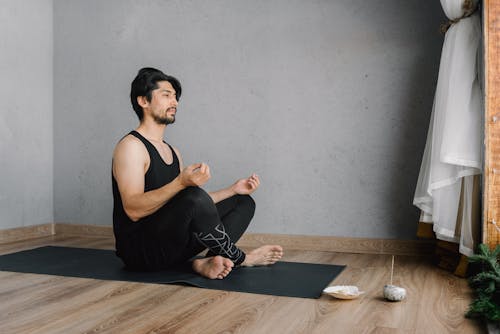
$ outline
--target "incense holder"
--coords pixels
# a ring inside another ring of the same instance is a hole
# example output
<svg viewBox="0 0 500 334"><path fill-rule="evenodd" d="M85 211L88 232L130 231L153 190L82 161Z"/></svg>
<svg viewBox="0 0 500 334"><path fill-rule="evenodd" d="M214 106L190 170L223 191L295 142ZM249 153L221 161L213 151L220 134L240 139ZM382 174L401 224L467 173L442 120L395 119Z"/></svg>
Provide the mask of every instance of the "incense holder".
<svg viewBox="0 0 500 334"><path fill-rule="evenodd" d="M406 290L403 288L397 286L391 285L385 285L383 289L383 292L384 298L390 301L399 301L403 300L406 296Z"/></svg>

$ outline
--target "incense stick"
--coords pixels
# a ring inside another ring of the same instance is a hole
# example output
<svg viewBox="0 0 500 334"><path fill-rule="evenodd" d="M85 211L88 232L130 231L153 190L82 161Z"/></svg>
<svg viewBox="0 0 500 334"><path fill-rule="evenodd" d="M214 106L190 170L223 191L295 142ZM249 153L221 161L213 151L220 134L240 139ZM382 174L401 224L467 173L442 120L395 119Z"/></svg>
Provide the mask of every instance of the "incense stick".
<svg viewBox="0 0 500 334"><path fill-rule="evenodd" d="M393 277L394 261L394 255L392 255L391 273L390 278L390 285L392 285L393 281Z"/></svg>

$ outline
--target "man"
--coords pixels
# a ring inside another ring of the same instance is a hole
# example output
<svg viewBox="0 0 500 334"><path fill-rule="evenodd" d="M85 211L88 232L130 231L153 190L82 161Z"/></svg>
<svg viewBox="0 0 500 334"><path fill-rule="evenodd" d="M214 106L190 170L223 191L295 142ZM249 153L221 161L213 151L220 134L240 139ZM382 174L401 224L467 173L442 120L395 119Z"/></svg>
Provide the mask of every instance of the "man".
<svg viewBox="0 0 500 334"><path fill-rule="evenodd" d="M237 181L229 187L209 194L200 188L210 179L210 168L203 162L184 167L179 151L166 143L163 139L167 125L174 123L182 87L177 79L153 68L143 68L138 73L131 86L131 103L140 121L139 126L123 138L117 145L113 155L112 174L114 203L113 222L117 253L130 270L162 270L191 259L208 247L207 257L192 260L192 269L203 276L212 279L221 279L227 276L235 265L246 266L269 265L278 261L283 256L283 248L277 245L265 245L246 254L235 245L247 227L254 214L255 204L250 196L260 185L259 177L255 174Z"/></svg>

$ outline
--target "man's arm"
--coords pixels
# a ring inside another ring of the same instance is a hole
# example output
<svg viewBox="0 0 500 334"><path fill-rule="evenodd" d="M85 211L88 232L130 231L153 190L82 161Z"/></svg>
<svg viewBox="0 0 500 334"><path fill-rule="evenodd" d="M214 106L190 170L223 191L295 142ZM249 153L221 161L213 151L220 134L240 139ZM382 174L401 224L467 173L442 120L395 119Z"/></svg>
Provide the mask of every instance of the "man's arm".
<svg viewBox="0 0 500 334"><path fill-rule="evenodd" d="M235 193L233 189L232 191L232 187L227 187L229 188L222 189L218 191L210 192L208 193L212 199L214 203L217 203L235 195L236 195L236 191Z"/></svg>
<svg viewBox="0 0 500 334"><path fill-rule="evenodd" d="M256 174L252 174L250 177L236 181L234 184L227 188L218 191L212 192L208 192L213 201L216 203L233 196L237 194L244 195L248 195L252 193L259 187L260 183L260 179Z"/></svg>
<svg viewBox="0 0 500 334"><path fill-rule="evenodd" d="M203 164L199 164L191 165L182 170L180 174L171 182L162 187L148 192L144 192L144 177L149 161L149 156L145 147L140 141L130 136L126 136L117 146L113 156L113 174L117 182L125 212L129 216L132 221L136 221L155 212L182 190L189 186L195 186L203 184L210 178L208 167Z"/></svg>
<svg viewBox="0 0 500 334"><path fill-rule="evenodd" d="M254 173L248 178L239 180L229 187L225 188L221 190L208 193L212 199L214 203L217 203L228 198L233 196L237 194L250 194L254 192L258 188L260 184L260 180L258 176ZM178 158L180 166L180 170L183 170L183 162L181 156L179 152L176 148L173 148ZM209 169L207 165L207 170L209 173Z"/></svg>

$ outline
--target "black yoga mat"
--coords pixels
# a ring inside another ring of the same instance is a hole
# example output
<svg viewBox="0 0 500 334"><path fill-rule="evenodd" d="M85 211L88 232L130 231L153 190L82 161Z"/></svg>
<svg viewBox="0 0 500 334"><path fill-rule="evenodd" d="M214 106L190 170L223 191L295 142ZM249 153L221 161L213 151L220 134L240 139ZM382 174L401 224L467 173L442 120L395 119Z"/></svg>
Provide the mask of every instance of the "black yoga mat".
<svg viewBox="0 0 500 334"><path fill-rule="evenodd" d="M271 266L253 267L243 267L235 268L224 280L211 280L202 277L192 271L189 264L168 271L152 272L133 272L124 270L122 261L110 250L48 246L0 256L0 271L7 271L53 275L110 280L170 284L186 284L197 287L212 289L304 298L319 298L323 289L343 270L345 266L286 262L279 262Z"/></svg>

